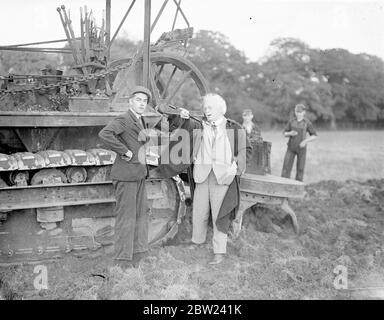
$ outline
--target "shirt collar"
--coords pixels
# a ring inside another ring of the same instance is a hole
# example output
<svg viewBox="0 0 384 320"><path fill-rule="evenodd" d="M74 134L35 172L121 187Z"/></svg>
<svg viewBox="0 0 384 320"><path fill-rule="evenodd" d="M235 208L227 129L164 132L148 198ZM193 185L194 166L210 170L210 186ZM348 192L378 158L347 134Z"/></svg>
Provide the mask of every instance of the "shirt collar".
<svg viewBox="0 0 384 320"><path fill-rule="evenodd" d="M301 122L305 120L305 116L301 121L298 120L296 116L294 116L294 120L298 121L296 122Z"/></svg>
<svg viewBox="0 0 384 320"><path fill-rule="evenodd" d="M219 127L227 120L223 115L222 117L215 121L209 122L208 123L209 125Z"/></svg>
<svg viewBox="0 0 384 320"><path fill-rule="evenodd" d="M133 108L130 108L130 109L132 112L137 118L138 119L142 118L141 117L141 115L134 111Z"/></svg>

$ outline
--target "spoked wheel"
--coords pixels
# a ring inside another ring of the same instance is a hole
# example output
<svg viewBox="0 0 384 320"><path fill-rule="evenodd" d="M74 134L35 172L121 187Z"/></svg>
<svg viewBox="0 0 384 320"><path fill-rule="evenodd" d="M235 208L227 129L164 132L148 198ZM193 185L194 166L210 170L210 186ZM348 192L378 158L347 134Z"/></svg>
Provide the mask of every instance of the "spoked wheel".
<svg viewBox="0 0 384 320"><path fill-rule="evenodd" d="M152 104L155 106L160 104L180 106L190 110L199 111L200 100L208 91L208 85L203 75L192 62L180 56L171 53L161 52L151 54L151 65L149 82L153 96ZM128 95L135 85L142 84L142 59L138 59L136 63L129 68L119 72L114 80L113 88L117 93L115 98L112 104L118 104L121 100L123 96ZM110 64L110 68L123 63L130 61L130 59L116 60Z"/></svg>

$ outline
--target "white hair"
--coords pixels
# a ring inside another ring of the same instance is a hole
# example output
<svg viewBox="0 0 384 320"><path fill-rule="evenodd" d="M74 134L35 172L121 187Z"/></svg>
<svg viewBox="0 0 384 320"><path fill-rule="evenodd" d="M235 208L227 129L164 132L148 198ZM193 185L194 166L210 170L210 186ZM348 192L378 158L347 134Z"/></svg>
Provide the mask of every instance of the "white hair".
<svg viewBox="0 0 384 320"><path fill-rule="evenodd" d="M221 110L224 116L227 110L227 106L225 100L219 95L215 93L209 93L204 96L203 97L203 105L205 104L207 100L208 100L212 101L214 106L219 107L220 107Z"/></svg>

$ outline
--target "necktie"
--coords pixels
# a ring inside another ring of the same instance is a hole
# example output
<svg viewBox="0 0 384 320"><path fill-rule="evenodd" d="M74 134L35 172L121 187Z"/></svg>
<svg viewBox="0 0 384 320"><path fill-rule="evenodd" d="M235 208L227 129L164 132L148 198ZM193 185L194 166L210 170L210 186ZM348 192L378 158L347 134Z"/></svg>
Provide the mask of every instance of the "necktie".
<svg viewBox="0 0 384 320"><path fill-rule="evenodd" d="M213 147L214 146L217 134L217 129L218 131L217 125L213 122L212 124L211 122L212 134L212 149Z"/></svg>
<svg viewBox="0 0 384 320"><path fill-rule="evenodd" d="M146 128L144 120L142 116L139 116L139 121L144 129Z"/></svg>
<svg viewBox="0 0 384 320"><path fill-rule="evenodd" d="M216 138L217 133L218 129L216 124L214 123L212 123L212 127L213 133L214 138Z"/></svg>

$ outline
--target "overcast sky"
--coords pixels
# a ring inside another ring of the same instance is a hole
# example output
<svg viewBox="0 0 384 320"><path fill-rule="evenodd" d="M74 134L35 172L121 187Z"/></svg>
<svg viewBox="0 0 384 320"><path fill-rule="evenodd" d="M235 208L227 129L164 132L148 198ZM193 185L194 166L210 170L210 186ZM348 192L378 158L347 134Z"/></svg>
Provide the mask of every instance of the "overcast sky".
<svg viewBox="0 0 384 320"><path fill-rule="evenodd" d="M267 1L249 0L182 0L182 7L195 30L204 29L219 31L228 36L232 43L254 62L265 54L270 42L277 37L292 37L299 38L313 48L343 48L355 53L366 53L376 55L384 59L384 1L330 1L326 0L308 1L271 0ZM105 0L0 0L0 45L4 45L66 38L56 7L63 4L70 9L77 36L79 28L79 8L85 5L92 9L97 20L101 24L102 11L105 6ZM135 40L143 38L143 18L144 0L137 0L134 7L122 29L124 34ZM153 34L152 40L156 40L162 32L170 30L176 5L170 0ZM112 32L116 29L132 0L112 0ZM164 0L152 0L153 19ZM180 18L176 27L185 27Z"/></svg>

